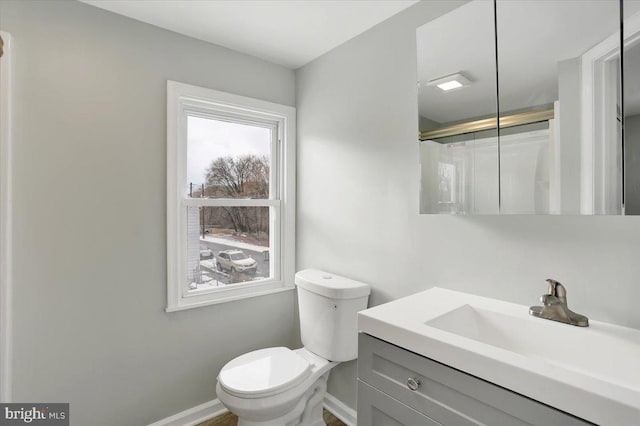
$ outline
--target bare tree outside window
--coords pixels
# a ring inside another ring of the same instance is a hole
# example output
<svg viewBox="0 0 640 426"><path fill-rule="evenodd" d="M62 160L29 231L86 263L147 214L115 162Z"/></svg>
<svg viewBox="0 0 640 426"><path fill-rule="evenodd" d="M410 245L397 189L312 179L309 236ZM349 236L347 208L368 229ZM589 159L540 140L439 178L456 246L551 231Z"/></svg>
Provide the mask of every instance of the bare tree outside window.
<svg viewBox="0 0 640 426"><path fill-rule="evenodd" d="M222 157L213 161L207 171L206 177L205 196L211 194L215 197L264 199L269 197L269 160L264 156L260 157L251 154L237 157ZM224 209L235 231L243 233L255 233L258 237L261 232L267 232L259 213L261 209L257 207L249 209L241 209L237 207L225 207Z"/></svg>
<svg viewBox="0 0 640 426"><path fill-rule="evenodd" d="M214 198L224 197L227 198L254 198L261 199L268 198L269 194L269 159L265 156L259 156L252 154L248 154L236 157L227 156L218 158L213 161L206 172L206 179L205 196L210 196Z"/></svg>
<svg viewBox="0 0 640 426"><path fill-rule="evenodd" d="M270 182L272 129L268 128L189 116L188 164L187 171L188 197L198 199L221 199L266 200L270 198ZM189 265L193 271L192 287L198 289L213 283L217 286L271 277L271 270L269 261L270 241L269 229L270 223L270 208L265 206L222 206L201 206L196 210L190 211L188 220L191 225ZM249 258L232 260L231 256Z"/></svg>

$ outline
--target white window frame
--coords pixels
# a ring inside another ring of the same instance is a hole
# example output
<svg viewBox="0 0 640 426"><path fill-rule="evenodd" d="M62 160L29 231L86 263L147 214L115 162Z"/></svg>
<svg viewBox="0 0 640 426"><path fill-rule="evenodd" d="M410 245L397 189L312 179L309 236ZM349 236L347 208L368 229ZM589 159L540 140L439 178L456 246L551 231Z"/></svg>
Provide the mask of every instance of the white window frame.
<svg viewBox="0 0 640 426"><path fill-rule="evenodd" d="M296 110L292 107L173 81L167 81L167 304L166 311L171 312L290 290L294 289L295 247L295 189L296 169L295 132ZM233 122L258 123L276 129L271 154L270 199L191 199L187 193L187 116L229 120ZM227 207L231 206L244 207L266 206L270 208L270 278L254 282L240 283L208 290L187 290L187 206Z"/></svg>

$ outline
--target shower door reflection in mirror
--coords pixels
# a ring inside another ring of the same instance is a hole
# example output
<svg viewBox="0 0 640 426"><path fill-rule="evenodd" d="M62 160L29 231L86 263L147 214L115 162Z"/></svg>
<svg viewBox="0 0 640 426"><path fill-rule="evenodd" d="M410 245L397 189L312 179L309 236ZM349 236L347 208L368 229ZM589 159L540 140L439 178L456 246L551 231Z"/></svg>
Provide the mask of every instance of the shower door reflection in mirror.
<svg viewBox="0 0 640 426"><path fill-rule="evenodd" d="M497 117L494 12L492 1L485 0L468 3L432 21L417 29L420 142L421 184L420 209L421 213L491 214L498 213L498 151L496 121Z"/></svg>

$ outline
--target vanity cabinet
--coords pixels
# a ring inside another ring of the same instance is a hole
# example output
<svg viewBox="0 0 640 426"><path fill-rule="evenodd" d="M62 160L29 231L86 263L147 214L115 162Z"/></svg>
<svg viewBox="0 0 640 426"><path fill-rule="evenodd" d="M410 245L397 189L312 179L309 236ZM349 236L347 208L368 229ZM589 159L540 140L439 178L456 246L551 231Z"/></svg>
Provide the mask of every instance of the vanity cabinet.
<svg viewBox="0 0 640 426"><path fill-rule="evenodd" d="M426 426L439 426L442 424L437 422L393 398L367 384L361 380L358 380L358 425L378 425L393 426L397 425Z"/></svg>
<svg viewBox="0 0 640 426"><path fill-rule="evenodd" d="M512 426L519 425L588 425L592 424L554 408L396 346L361 332L359 338L358 381L358 426L381 425L404 425L411 426L434 425L470 425Z"/></svg>

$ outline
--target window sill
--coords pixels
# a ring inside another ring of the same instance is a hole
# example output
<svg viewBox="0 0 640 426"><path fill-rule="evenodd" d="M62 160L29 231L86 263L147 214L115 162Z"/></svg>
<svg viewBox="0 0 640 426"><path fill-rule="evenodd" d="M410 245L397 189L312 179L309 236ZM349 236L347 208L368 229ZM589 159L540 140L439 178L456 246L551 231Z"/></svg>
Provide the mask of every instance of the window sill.
<svg viewBox="0 0 640 426"><path fill-rule="evenodd" d="M242 294L196 302L189 302L186 298L174 306L169 306L164 310L167 312L173 312L206 306L230 302L245 299L262 296L293 290L296 288L292 285L290 286L286 286L274 288Z"/></svg>

